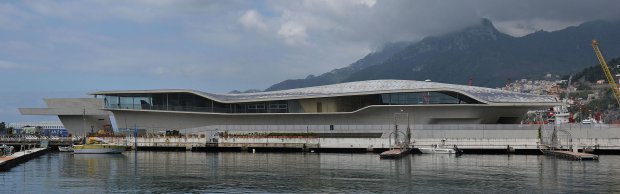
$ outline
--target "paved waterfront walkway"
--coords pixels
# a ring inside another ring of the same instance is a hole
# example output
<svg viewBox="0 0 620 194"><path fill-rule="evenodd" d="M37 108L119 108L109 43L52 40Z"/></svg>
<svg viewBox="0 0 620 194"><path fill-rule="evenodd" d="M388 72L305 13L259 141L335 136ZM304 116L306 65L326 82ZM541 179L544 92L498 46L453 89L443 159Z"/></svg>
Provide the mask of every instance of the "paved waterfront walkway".
<svg viewBox="0 0 620 194"><path fill-rule="evenodd" d="M596 155L585 153L576 152L566 151L557 150L553 150L546 153L550 153L549 154L561 157L574 160L598 160L598 156Z"/></svg>
<svg viewBox="0 0 620 194"><path fill-rule="evenodd" d="M0 166L1 166L10 161L15 159L23 157L28 155L33 154L37 152L45 150L47 148L33 148L33 149L16 152L13 154L9 156L6 156L0 157Z"/></svg>

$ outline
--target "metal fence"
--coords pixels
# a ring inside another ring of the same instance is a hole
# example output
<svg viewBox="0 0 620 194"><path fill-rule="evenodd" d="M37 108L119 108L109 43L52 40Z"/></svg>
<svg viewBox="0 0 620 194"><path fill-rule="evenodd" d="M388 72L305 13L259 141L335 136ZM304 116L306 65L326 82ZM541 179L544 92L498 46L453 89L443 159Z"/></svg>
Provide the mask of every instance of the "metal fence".
<svg viewBox="0 0 620 194"><path fill-rule="evenodd" d="M208 131L233 131L262 132L292 132L337 133L357 133L372 132L377 133L390 132L395 129L395 125L209 125L211 126L206 126L187 129L182 129L180 133L198 133ZM409 125L412 131L464 131L487 130L491 131L514 130L537 130L540 125L525 125L493 124L466 124L452 125L444 124L440 125L426 124L418 124L414 125ZM407 124L399 124L397 126L399 130L407 130Z"/></svg>
<svg viewBox="0 0 620 194"><path fill-rule="evenodd" d="M46 140L44 141L55 142L68 142L77 141L83 138L83 137L78 136L68 137L54 137L42 136L30 135L12 136L8 136L4 135L6 136L0 136L0 143L5 143L26 142L38 142Z"/></svg>
<svg viewBox="0 0 620 194"><path fill-rule="evenodd" d="M554 125L518 124L416 124L409 126L414 137L419 138L512 138L541 139L544 141L550 141L551 134L554 127L567 132L561 132L560 137L568 141L565 134L571 133L571 138L620 138L620 125L578 124ZM394 131L395 126L391 124L386 125L212 125L186 129L174 129L180 131L181 134L191 134L213 136L219 132L240 133L288 132L297 133L379 133L388 134ZM158 134L171 129L153 128L151 129L145 129L147 134ZM399 124L397 128L403 132L407 129L406 121L405 124Z"/></svg>

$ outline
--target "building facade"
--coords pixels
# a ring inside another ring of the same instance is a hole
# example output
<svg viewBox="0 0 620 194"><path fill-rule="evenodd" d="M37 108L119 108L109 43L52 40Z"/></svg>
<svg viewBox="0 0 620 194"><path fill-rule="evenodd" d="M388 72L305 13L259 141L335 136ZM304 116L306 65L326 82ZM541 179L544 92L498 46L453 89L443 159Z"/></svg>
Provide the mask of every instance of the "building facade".
<svg viewBox="0 0 620 194"><path fill-rule="evenodd" d="M32 134L37 133L41 135L48 136L54 136L65 137L69 135L67 131L63 125L60 121L38 121L34 122L31 121L27 122L18 122L8 123L8 127L13 129L12 134Z"/></svg>
<svg viewBox="0 0 620 194"><path fill-rule="evenodd" d="M209 131L225 131L232 130L255 131L285 131L340 130L345 129L349 132L389 128L407 123L416 124L518 124L528 110L543 110L563 104L554 97L519 93L480 87L406 80L371 80L287 90L266 92L235 94L215 94L192 90L138 90L102 91L90 93L96 98L75 98L45 99L48 108L20 108L20 112L25 115L57 115L69 132L75 135L81 135L111 126L114 119L117 130L138 130L152 132L167 130L199 129Z"/></svg>
<svg viewBox="0 0 620 194"><path fill-rule="evenodd" d="M101 110L110 111L114 116L119 129L143 129L149 131L198 128L217 131L225 131L234 128L242 128L259 131L298 131L313 128L327 128L332 130L347 127L371 128L398 125L405 121L396 119L395 115L406 115L408 121L417 124L518 124L528 110L542 110L562 104L555 97L518 93L480 87L405 80L372 80L278 91L236 94L215 94L191 90L140 90L102 91L90 93L98 99L103 99Z"/></svg>
<svg viewBox="0 0 620 194"><path fill-rule="evenodd" d="M22 115L41 115L58 116L64 127L73 135L83 136L90 132L95 132L100 129L109 128L112 126L110 112L105 110L101 110L104 106L104 100L95 98L58 98L56 99L44 99L47 106L46 108L20 108L19 110Z"/></svg>

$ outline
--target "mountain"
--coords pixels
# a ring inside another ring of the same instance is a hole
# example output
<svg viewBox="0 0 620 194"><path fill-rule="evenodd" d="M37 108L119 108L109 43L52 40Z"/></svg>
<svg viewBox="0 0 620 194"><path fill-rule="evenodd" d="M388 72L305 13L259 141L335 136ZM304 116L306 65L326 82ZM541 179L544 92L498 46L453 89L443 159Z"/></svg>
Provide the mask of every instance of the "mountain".
<svg viewBox="0 0 620 194"><path fill-rule="evenodd" d="M603 71L600 65L601 64L598 64L593 66L587 67L580 71L574 74L573 75L573 81L579 81L577 80L584 81L594 83L599 80L605 80L607 83L607 80ZM620 68L620 58L615 58L608 61L607 60L607 64L613 76L617 75L620 71L619 66ZM567 75L562 78L567 80L569 77L569 75Z"/></svg>
<svg viewBox="0 0 620 194"><path fill-rule="evenodd" d="M394 54L401 51L409 43L402 42L397 43L387 43L380 52L374 52L367 55L363 58L353 63L348 66L343 68L335 69L331 71L318 76L310 75L303 79L296 79L288 80L275 84L270 87L265 91L270 91L306 87L324 85L343 82L347 78L354 73L371 66L379 64L390 58Z"/></svg>
<svg viewBox="0 0 620 194"><path fill-rule="evenodd" d="M254 89L247 89L249 90L241 91L237 90L233 90L227 93L231 94L235 94L248 93L253 93L262 92L262 90Z"/></svg>
<svg viewBox="0 0 620 194"><path fill-rule="evenodd" d="M508 78L517 79L540 75L549 72L556 74L568 74L597 63L591 44L592 38L600 41L600 47L607 58L620 57L620 36L617 32L620 31L620 22L600 21L587 22L575 27L569 27L565 29L551 32L540 31L521 37L512 37L497 30L489 20L483 19L480 24L463 29L457 32L440 36L428 37L414 43L390 43L383 50L372 53L346 67L328 72L319 76L309 76L305 79L287 80L271 86L266 90L277 90L330 84L353 81L379 79L431 80L437 82L461 84L466 84L469 79L473 80L474 85L490 87L502 86Z"/></svg>

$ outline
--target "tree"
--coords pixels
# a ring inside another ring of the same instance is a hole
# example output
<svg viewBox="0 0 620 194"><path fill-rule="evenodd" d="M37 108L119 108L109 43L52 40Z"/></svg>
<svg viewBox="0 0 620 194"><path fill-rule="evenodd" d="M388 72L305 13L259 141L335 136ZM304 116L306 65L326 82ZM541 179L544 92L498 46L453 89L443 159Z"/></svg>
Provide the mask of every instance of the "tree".
<svg viewBox="0 0 620 194"><path fill-rule="evenodd" d="M5 122L0 122L0 133L4 133L6 130L6 126Z"/></svg>

